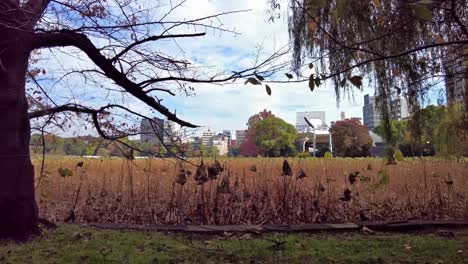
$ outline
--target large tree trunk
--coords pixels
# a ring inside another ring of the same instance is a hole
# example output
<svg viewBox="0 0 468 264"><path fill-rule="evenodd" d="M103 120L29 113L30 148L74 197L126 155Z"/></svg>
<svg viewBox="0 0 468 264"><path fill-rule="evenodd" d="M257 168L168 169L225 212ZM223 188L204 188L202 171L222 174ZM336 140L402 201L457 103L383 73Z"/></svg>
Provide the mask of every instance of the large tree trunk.
<svg viewBox="0 0 468 264"><path fill-rule="evenodd" d="M34 182L34 169L30 157L29 145L31 129L27 115L28 105L25 94L25 78L27 70L30 50L27 46L30 41L18 30L7 29L0 27L0 155L0 238L10 238L22 241L38 231L37 223L38 219L38 213L35 199Z"/></svg>

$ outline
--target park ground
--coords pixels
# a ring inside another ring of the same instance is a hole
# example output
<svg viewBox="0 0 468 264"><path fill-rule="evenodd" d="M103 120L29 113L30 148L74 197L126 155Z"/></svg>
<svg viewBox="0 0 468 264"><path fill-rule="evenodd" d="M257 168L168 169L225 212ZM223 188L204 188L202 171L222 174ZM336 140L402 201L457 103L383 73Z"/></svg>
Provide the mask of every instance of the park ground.
<svg viewBox="0 0 468 264"><path fill-rule="evenodd" d="M206 236L191 234L180 234L123 230L106 230L80 227L71 225L60 225L55 229L44 230L42 234L31 241L23 244L0 241L0 263L166 263L458 263L468 263L468 230L453 231L454 236L442 236L434 232L404 234L398 233L375 233L369 234L355 233L281 234L275 233L259 235L227 233L221 236Z"/></svg>

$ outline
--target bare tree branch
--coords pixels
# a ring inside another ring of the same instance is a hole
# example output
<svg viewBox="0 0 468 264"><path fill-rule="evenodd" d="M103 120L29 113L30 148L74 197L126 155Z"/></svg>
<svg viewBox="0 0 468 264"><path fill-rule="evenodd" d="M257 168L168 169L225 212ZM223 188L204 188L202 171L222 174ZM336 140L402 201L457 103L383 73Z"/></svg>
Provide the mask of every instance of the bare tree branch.
<svg viewBox="0 0 468 264"><path fill-rule="evenodd" d="M129 45L115 56L115 57L111 59L112 62L115 61L125 54L129 51L136 46L147 42L161 40L159 39L174 38L183 38L194 37L203 36L207 34L205 33L195 33L191 34L183 34L165 35L153 36L134 42L133 43Z"/></svg>
<svg viewBox="0 0 468 264"><path fill-rule="evenodd" d="M170 112L166 107L157 102L154 98L147 95L143 90L141 86L129 80L125 74L119 71L113 66L111 61L101 54L100 52L93 44L86 35L67 30L54 33L38 33L34 34L35 39L33 43L33 48L59 47L70 46L76 47L83 51L105 74L109 78L119 85L132 95L142 101L162 114L172 121L184 126L195 128L197 126L178 118L175 114Z"/></svg>
<svg viewBox="0 0 468 264"><path fill-rule="evenodd" d="M39 118L41 117L55 114L68 111L79 113L85 113L89 114L98 113L100 110L87 107L76 104L66 104L64 105L63 105L51 108L39 110L32 112L28 113L28 118L30 119Z"/></svg>

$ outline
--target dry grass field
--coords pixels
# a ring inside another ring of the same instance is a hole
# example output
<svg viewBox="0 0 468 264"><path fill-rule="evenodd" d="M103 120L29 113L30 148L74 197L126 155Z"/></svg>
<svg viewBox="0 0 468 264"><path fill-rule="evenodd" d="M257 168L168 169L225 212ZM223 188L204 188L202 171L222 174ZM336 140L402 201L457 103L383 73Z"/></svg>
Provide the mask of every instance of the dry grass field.
<svg viewBox="0 0 468 264"><path fill-rule="evenodd" d="M403 220L424 219L429 220L468 219L468 161L452 161L433 159L414 159L402 161L397 165L388 166L380 159L288 159L292 171L283 169L283 159L257 158L219 159L222 168L214 165L214 160L204 159L206 168L202 171L191 165L171 159L140 159L131 161L123 159L46 158L41 176L41 159L35 159L37 199L41 217L54 221L149 224L290 224L328 222L333 223L369 220ZM193 163L199 164L200 160L194 158Z"/></svg>

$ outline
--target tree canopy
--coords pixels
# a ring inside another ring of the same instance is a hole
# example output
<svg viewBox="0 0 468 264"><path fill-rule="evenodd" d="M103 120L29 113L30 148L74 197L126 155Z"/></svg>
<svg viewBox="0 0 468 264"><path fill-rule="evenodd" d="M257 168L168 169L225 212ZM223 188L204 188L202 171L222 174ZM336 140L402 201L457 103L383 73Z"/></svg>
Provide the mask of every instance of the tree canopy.
<svg viewBox="0 0 468 264"><path fill-rule="evenodd" d="M289 24L290 36L293 47L293 70L302 78L302 69L306 64L314 71L302 81L315 80L321 81L332 79L338 103L344 93L352 91L352 87L362 88L366 80L375 90L383 124L384 139L392 146L390 103L392 96L402 94L407 97L413 111L417 111L431 89L442 87L443 91L453 89L453 82L464 82L464 99L463 108L468 110L468 2L464 0L423 0L415 1L391 0L385 1L374 0L289 0ZM465 112L459 122L468 130L468 114L461 108L461 113ZM270 0L271 9L280 9L279 1ZM315 81L308 84L313 87Z"/></svg>
<svg viewBox="0 0 468 264"><path fill-rule="evenodd" d="M468 135L460 124L459 120L463 117L461 112L457 110L460 107L456 105L448 106L441 106L431 105L423 109L416 111L410 119L398 121L392 120L391 126L394 144L404 150L405 155L422 155L425 149L429 147L435 151L435 154L445 156L449 155L460 156L464 156L468 155ZM379 125L373 131L380 135L384 134L383 127Z"/></svg>
<svg viewBox="0 0 468 264"><path fill-rule="evenodd" d="M367 127L361 124L360 120L355 118L335 122L334 126L331 129L333 144L333 154L337 156L346 157L361 157L370 155L370 149L372 145L372 140L369 134L369 131Z"/></svg>
<svg viewBox="0 0 468 264"><path fill-rule="evenodd" d="M265 108L264 110L248 118L247 127L245 139L240 148L241 148L240 154L244 156L256 156L260 153L256 144L256 138L257 134L256 127L259 122L265 119L270 117L274 117L274 116L271 111L267 111Z"/></svg>
<svg viewBox="0 0 468 264"><path fill-rule="evenodd" d="M294 144L297 137L297 131L294 126L277 117L269 117L264 119L257 123L256 128L256 144L259 150L259 153L263 156L271 157L290 156L294 156L298 153Z"/></svg>

